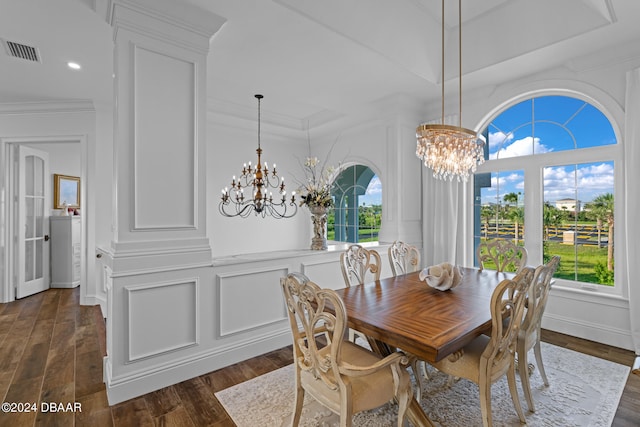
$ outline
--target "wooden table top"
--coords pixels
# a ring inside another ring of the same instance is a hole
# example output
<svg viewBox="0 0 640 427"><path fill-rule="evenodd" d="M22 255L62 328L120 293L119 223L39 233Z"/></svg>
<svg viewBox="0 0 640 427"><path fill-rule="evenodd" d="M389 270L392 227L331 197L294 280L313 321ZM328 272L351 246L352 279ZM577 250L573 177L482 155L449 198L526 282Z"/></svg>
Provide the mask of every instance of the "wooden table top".
<svg viewBox="0 0 640 427"><path fill-rule="evenodd" d="M439 291L428 286L425 282L420 280L417 272L341 289L336 291L344 301L350 327L375 339L413 354L426 361L438 361L463 347L475 338L491 328L490 301L493 290L504 278L512 278L514 274L469 268L460 268L463 274L462 283L453 289L446 291Z"/></svg>

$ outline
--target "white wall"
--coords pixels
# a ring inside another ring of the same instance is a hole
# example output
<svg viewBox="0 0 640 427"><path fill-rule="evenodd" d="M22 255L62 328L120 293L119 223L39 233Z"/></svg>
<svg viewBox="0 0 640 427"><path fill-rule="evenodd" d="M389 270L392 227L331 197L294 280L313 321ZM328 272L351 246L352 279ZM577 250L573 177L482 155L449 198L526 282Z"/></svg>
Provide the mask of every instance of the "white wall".
<svg viewBox="0 0 640 427"><path fill-rule="evenodd" d="M480 130L514 99L525 94L551 90L568 95L578 93L591 99L593 103L607 115L619 137L619 143L623 144L625 117L623 108L624 102L626 71L640 64L639 59L604 62L600 60L601 55L596 52L592 57L583 59L578 69L561 68L489 88L465 94L463 126ZM596 292L563 288L559 285L552 289L543 321L543 327L556 331L623 348L632 349L628 294L629 283L624 265L625 238L634 238L619 227L616 242L616 281L622 292L614 296ZM530 250L530 263L541 263L542 255ZM616 215L616 224L624 224L624 211ZM472 236L467 236L467 248L473 248ZM616 170L620 172L625 165L616 163ZM567 157L571 163L571 153L567 152ZM468 222L468 229L472 230L472 223ZM473 259L472 254L468 254L467 259Z"/></svg>
<svg viewBox="0 0 640 427"><path fill-rule="evenodd" d="M93 185L99 168L92 168L95 154L96 141L100 138L96 134L96 115L92 104L84 102L44 102L42 103L10 104L0 104L0 137L3 141L0 148L4 154L6 142L17 140L27 143L31 141L41 141L35 147L50 148L53 156L51 174L55 173L56 167L82 178L81 194L83 209L83 244L82 249L83 273L81 291L81 304L97 304L106 305L106 293L96 285L94 257L95 238L97 226L94 217L96 210ZM4 265L4 238L0 238L0 265ZM6 288L4 273L0 275L0 289ZM0 179L0 193L5 193L4 181ZM0 214L2 226L5 227L5 218ZM66 155L70 156L69 161L65 160ZM4 211L6 206L2 205L0 209ZM44 145L42 141L50 141ZM0 161L4 162L3 154Z"/></svg>

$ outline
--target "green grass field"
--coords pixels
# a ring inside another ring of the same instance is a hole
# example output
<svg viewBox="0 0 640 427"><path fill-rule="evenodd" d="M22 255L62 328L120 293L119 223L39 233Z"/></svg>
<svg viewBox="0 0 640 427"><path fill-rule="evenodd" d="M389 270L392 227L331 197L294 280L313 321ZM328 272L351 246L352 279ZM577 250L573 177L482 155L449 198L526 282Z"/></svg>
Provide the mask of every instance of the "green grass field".
<svg viewBox="0 0 640 427"><path fill-rule="evenodd" d="M570 280L576 280L582 282L599 284L599 280L595 272L595 266L598 262L606 264L607 260L607 250L606 243L601 249L594 245L569 245L550 241L545 243L545 260L555 255L561 256L560 265L554 277ZM379 229L373 229L373 238L371 228L363 228L359 230L359 242L363 242L378 241L377 237ZM335 240L335 234L334 230L328 230L328 240Z"/></svg>
<svg viewBox="0 0 640 427"><path fill-rule="evenodd" d="M598 277L596 276L594 266L599 262L606 264L607 260L607 247L598 248L595 246L580 245L576 246L549 242L546 247L545 255L550 256L558 255L561 259L560 265L554 277L590 283L599 283Z"/></svg>

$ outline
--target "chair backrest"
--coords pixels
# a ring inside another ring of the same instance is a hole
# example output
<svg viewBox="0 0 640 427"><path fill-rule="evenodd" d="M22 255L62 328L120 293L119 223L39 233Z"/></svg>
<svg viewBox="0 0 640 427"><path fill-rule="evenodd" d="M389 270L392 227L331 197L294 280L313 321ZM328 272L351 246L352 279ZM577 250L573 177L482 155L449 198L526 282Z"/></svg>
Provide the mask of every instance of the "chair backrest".
<svg viewBox="0 0 640 427"><path fill-rule="evenodd" d="M417 271L420 269L420 253L416 247L400 241L394 241L388 250L388 255L392 273L395 276Z"/></svg>
<svg viewBox="0 0 640 427"><path fill-rule="evenodd" d="M375 281L380 279L381 269L381 258L378 252L374 250L368 250L359 245L351 245L346 251L342 253L340 259L341 267L346 286L362 284L368 281Z"/></svg>
<svg viewBox="0 0 640 427"><path fill-rule="evenodd" d="M530 287L528 291L528 295L527 308L521 328L521 334L525 334L525 336L539 332L541 325L541 321L545 308L550 289L553 276L559 265L560 260L560 256L555 256L547 263L537 267Z"/></svg>
<svg viewBox="0 0 640 427"><path fill-rule="evenodd" d="M495 266L496 271L513 271L518 272L526 265L527 259L527 250L523 247L515 244L510 240L499 239L486 242L481 242L476 249L476 255L477 259L480 264L480 269L489 268Z"/></svg>
<svg viewBox="0 0 640 427"><path fill-rule="evenodd" d="M335 390L340 377L338 366L340 362L340 353L344 335L346 330L346 310L343 302L337 294L332 289L322 289L304 275L299 273L291 273L281 279L281 284L287 307L293 339L294 360L299 370L310 371L315 378L320 378L330 389Z"/></svg>
<svg viewBox="0 0 640 427"><path fill-rule="evenodd" d="M480 369L481 375L488 375L493 383L493 377L501 375L506 371L515 353L518 334L523 320L527 292L535 273L533 267L525 267L512 279L505 279L497 286L492 295L491 300L492 329L489 342L482 355Z"/></svg>

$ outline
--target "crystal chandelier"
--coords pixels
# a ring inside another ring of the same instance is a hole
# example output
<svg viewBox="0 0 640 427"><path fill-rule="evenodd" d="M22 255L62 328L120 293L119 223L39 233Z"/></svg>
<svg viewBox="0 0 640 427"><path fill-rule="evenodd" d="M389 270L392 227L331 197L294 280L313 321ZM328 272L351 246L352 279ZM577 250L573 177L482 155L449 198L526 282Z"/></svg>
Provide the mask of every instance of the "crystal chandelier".
<svg viewBox="0 0 640 427"><path fill-rule="evenodd" d="M442 0L442 67L441 71L442 87L442 124L422 124L416 128L417 145L416 154L423 162L425 166L433 170L433 177L452 180L455 175L459 181L467 181L470 174L475 172L477 165L484 163L484 141L478 138L477 132L461 127L462 118L461 114L462 104L462 65L461 61L462 37L461 0L459 0L459 118L460 126L444 125L444 63L445 59L444 50L444 37L445 27L444 0Z"/></svg>
<svg viewBox="0 0 640 427"><path fill-rule="evenodd" d="M296 214L297 208L294 191L288 201L283 177L278 176L275 163L270 171L267 162L264 162L264 170L261 159L262 150L260 143L260 102L264 95L256 94L255 97L258 101L258 133L257 164L253 167L251 163L245 163L239 177L233 176L230 186L222 189L222 196L219 205L219 210L222 215L229 217L239 216L245 218L253 212L264 217L268 215L278 219L291 217ZM251 187L251 196L246 198L244 192L247 187ZM276 191L276 197L269 189Z"/></svg>

